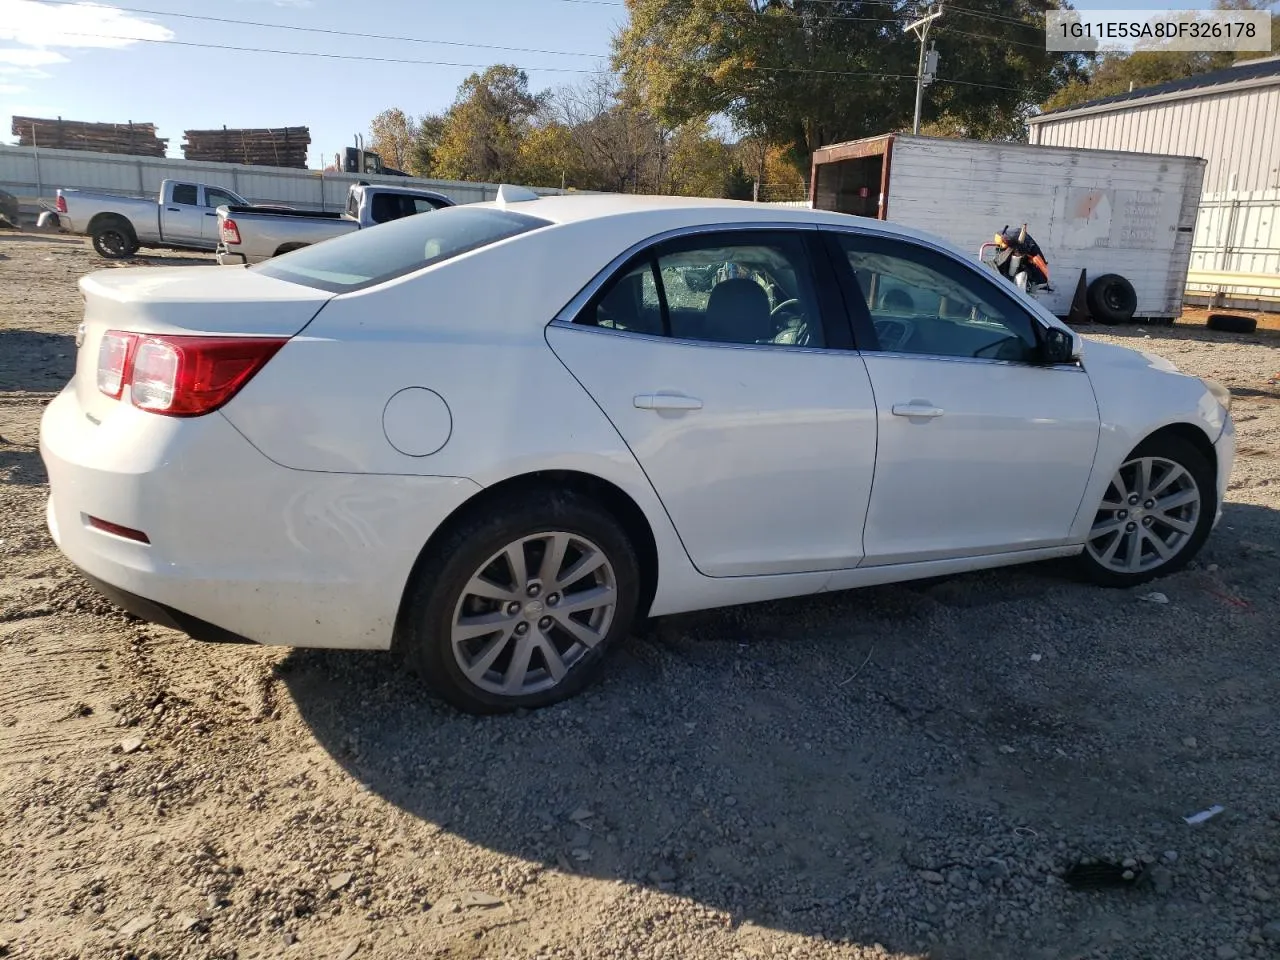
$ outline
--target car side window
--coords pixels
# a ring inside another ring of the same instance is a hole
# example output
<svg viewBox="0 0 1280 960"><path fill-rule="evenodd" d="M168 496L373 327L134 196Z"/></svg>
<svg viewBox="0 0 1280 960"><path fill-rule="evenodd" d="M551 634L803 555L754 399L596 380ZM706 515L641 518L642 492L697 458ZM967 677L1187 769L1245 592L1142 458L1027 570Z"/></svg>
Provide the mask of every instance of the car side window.
<svg viewBox="0 0 1280 960"><path fill-rule="evenodd" d="M234 205L239 202L229 194L225 192L211 188L206 188L206 206L214 208L225 205Z"/></svg>
<svg viewBox="0 0 1280 960"><path fill-rule="evenodd" d="M197 186L193 184L175 184L173 188L172 197L173 204L183 205L196 206L198 202L197 195Z"/></svg>
<svg viewBox="0 0 1280 960"><path fill-rule="evenodd" d="M439 208L438 204L427 198L410 198L412 207L413 213L431 212Z"/></svg>
<svg viewBox="0 0 1280 960"><path fill-rule="evenodd" d="M661 243L628 266L602 289L575 322L623 330L665 335L680 339L729 344L756 344L822 347L824 340L812 267L803 237L772 231L702 234Z"/></svg>
<svg viewBox="0 0 1280 960"><path fill-rule="evenodd" d="M647 256L639 263L634 265L609 283L590 305L579 321L591 325L627 332L661 335L665 332L662 303L659 296L652 258Z"/></svg>
<svg viewBox="0 0 1280 960"><path fill-rule="evenodd" d="M839 233L836 240L847 259L874 327L882 351L956 358L977 358L1012 361L1033 361L1039 352L1033 317L999 289L996 279L989 280L942 253L917 244L890 238Z"/></svg>

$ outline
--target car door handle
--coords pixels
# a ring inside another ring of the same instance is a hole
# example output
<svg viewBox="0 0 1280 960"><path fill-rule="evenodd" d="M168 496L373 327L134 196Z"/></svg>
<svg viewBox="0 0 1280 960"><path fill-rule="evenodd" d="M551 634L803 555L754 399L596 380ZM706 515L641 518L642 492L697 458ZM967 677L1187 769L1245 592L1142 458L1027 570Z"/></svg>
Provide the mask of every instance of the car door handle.
<svg viewBox="0 0 1280 960"><path fill-rule="evenodd" d="M168 207L170 208L166 208L168 212L181 212L180 208Z"/></svg>
<svg viewBox="0 0 1280 960"><path fill-rule="evenodd" d="M943 409L930 405L925 401L915 401L905 404L895 404L892 408L893 415L911 418L936 418L945 414Z"/></svg>
<svg viewBox="0 0 1280 960"><path fill-rule="evenodd" d="M218 213L214 212L205 212L204 216L212 217L216 217Z"/></svg>
<svg viewBox="0 0 1280 960"><path fill-rule="evenodd" d="M696 398L678 394L658 393L660 394L638 394L633 399L633 403L636 408L648 410L694 410L701 409L703 405L702 401Z"/></svg>

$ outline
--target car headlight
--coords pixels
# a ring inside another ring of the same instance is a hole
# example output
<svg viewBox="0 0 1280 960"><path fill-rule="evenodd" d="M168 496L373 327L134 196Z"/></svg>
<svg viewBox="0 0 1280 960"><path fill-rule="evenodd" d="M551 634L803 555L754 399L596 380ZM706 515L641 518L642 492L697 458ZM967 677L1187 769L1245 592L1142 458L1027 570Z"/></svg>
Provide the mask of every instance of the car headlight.
<svg viewBox="0 0 1280 960"><path fill-rule="evenodd" d="M1218 381L1210 379L1203 379L1203 382L1209 391L1218 401L1225 410L1229 411L1231 407L1232 396L1228 388L1223 384Z"/></svg>

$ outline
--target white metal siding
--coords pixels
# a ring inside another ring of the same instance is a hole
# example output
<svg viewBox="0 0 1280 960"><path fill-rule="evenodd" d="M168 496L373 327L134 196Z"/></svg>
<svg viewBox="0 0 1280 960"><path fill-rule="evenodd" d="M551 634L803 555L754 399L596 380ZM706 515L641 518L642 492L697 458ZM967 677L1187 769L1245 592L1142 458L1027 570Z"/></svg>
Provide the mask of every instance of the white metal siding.
<svg viewBox="0 0 1280 960"><path fill-rule="evenodd" d="M1217 92L1208 87L1203 95L1162 102L1132 101L1105 112L1055 118L1051 116L1029 125L1030 141L1041 145L1172 154L1203 157L1207 162L1204 184L1207 192L1280 189L1280 84Z"/></svg>
<svg viewBox="0 0 1280 960"><path fill-rule="evenodd" d="M245 165L130 156L0 145L0 188L22 198L52 198L57 188L74 188L130 195L156 195L163 179L172 178L224 186L254 203L276 202L304 209L343 210L350 184L361 181L438 190L461 204L495 199L496 184L338 173ZM542 194L560 194L562 190L551 188L533 188Z"/></svg>
<svg viewBox="0 0 1280 960"><path fill-rule="evenodd" d="M1197 281L1193 273L1239 273L1274 279L1280 276L1280 190L1246 192L1227 192L1205 195L1201 203L1191 260L1192 280L1188 285L1188 294L1197 297L1217 298L1223 302L1251 305L1268 303L1273 309L1280 293L1274 285L1260 286L1233 285Z"/></svg>
<svg viewBox="0 0 1280 960"><path fill-rule="evenodd" d="M1005 225L1025 223L1045 251L1055 292L1042 296L1046 306L1063 316L1068 312L1080 269L1091 279L1105 273L1120 273L1133 284L1138 296L1138 316L1177 316L1180 312L1200 188L1202 161L1192 158L1072 150L974 142L897 137L892 148L887 219L937 234L974 253ZM1078 233L1080 221L1069 221L1066 212L1070 198L1088 191L1104 196L1111 212L1099 235ZM1122 239L1126 222L1135 227L1132 239Z"/></svg>

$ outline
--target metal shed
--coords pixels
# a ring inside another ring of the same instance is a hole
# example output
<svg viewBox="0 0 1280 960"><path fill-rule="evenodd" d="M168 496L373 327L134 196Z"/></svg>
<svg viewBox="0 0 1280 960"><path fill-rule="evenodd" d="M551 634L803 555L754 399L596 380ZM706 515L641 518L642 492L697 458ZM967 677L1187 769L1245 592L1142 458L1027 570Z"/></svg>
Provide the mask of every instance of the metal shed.
<svg viewBox="0 0 1280 960"><path fill-rule="evenodd" d="M1044 113L1029 120L1029 142L1040 145L1198 156L1207 161L1188 281L1188 300L1248 308L1280 310L1280 60L1279 56L1245 61L1228 68Z"/></svg>

